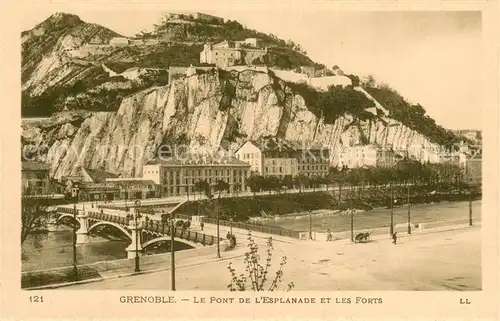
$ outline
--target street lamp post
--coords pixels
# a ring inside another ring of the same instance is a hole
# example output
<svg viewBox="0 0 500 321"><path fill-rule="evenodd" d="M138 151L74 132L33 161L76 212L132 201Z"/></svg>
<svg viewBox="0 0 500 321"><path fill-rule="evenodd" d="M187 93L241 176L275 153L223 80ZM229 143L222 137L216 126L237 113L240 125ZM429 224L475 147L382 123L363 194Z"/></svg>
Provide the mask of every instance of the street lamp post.
<svg viewBox="0 0 500 321"><path fill-rule="evenodd" d="M407 193L408 211L408 225L407 230L408 234L411 234L411 222L410 205L410 186L408 181L407 186Z"/></svg>
<svg viewBox="0 0 500 321"><path fill-rule="evenodd" d="M220 231L219 227L220 221L219 223L220 209L220 191L217 203L217 214L216 218L217 228L217 258L221 258L220 253Z"/></svg>
<svg viewBox="0 0 500 321"><path fill-rule="evenodd" d="M139 234L137 229L138 225L138 221L142 216L138 207L139 205L140 207L140 201L136 199L135 203L136 207L134 209L134 214L128 214L129 209L126 205L126 210L127 214L126 216L128 220L134 219L136 231L135 236L135 272L140 272L140 266L138 250L138 243L140 240L138 233Z"/></svg>
<svg viewBox="0 0 500 321"><path fill-rule="evenodd" d="M469 226L472 226L473 225L472 216L472 191L469 186Z"/></svg>
<svg viewBox="0 0 500 321"><path fill-rule="evenodd" d="M127 202L128 198L128 190L126 186L125 188L125 210L128 214L128 206Z"/></svg>
<svg viewBox="0 0 500 321"><path fill-rule="evenodd" d="M310 210L309 213L309 238L312 239L312 214Z"/></svg>
<svg viewBox="0 0 500 321"><path fill-rule="evenodd" d="M393 195L393 186L391 182L390 187L390 209L391 213L390 222L390 234L391 236L394 234L393 217L393 202L394 204Z"/></svg>
<svg viewBox="0 0 500 321"><path fill-rule="evenodd" d="M73 213L74 222L73 223L72 245L73 251L73 271L75 280L79 279L78 278L77 259L76 234L77 230L76 229L76 225L77 219L76 217L77 213L76 204L74 204Z"/></svg>
<svg viewBox="0 0 500 321"><path fill-rule="evenodd" d="M173 291L177 290L175 288L175 249L174 245L175 229L175 223L174 214L172 211L170 220L171 222L171 242L170 246L171 256L171 290Z"/></svg>
<svg viewBox="0 0 500 321"><path fill-rule="evenodd" d="M350 213L350 220L351 236L351 242L354 242L354 214L353 216L354 212L354 209L351 208L349 209Z"/></svg>

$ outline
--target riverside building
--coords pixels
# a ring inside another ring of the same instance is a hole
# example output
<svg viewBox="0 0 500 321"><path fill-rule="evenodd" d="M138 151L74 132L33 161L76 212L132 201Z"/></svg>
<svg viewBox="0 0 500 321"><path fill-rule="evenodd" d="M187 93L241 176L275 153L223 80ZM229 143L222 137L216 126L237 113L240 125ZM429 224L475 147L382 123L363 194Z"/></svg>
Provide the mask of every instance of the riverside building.
<svg viewBox="0 0 500 321"><path fill-rule="evenodd" d="M370 167L392 167L396 164L397 156L395 152L390 148L385 148L374 145L357 145L359 146L345 147L341 148L336 154L334 158L334 163L339 167L347 166L349 168L354 168L367 166Z"/></svg>
<svg viewBox="0 0 500 321"><path fill-rule="evenodd" d="M235 153L238 159L250 165L250 168L253 173L264 176L275 176L279 178L283 178L286 176L295 176L299 174L298 165L298 161L300 154L300 152L293 148L291 144L283 140L278 140L269 138L258 141L254 140L245 142Z"/></svg>
<svg viewBox="0 0 500 321"><path fill-rule="evenodd" d="M246 187L246 179L249 175L250 168L249 164L234 158L228 157L200 157L193 155L186 157L173 157L163 160L154 160L147 163L143 166L143 179L147 179L151 180L160 186L160 193L162 197L193 194L198 191L195 190L195 184L199 181L205 180L213 186L220 180L227 182L230 188L230 194L238 190L245 191Z"/></svg>
<svg viewBox="0 0 500 321"><path fill-rule="evenodd" d="M43 195L51 193L49 172L51 168L47 164L39 162L23 161L21 170L23 194L38 195Z"/></svg>
<svg viewBox="0 0 500 321"><path fill-rule="evenodd" d="M298 174L304 175L308 177L313 177L324 176L328 175L330 162L330 152L329 147L325 146L321 144L317 144L305 142L293 142L294 149L298 152Z"/></svg>

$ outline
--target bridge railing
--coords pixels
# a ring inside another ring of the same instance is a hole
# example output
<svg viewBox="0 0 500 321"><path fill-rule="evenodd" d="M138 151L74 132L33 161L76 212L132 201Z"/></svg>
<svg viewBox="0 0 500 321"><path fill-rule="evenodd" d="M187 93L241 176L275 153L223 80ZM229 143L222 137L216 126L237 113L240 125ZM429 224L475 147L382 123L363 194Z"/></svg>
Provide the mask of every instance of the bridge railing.
<svg viewBox="0 0 500 321"><path fill-rule="evenodd" d="M122 216L115 215L98 212L89 211L87 213L89 217L106 221L113 222L118 224L127 225L128 221L126 217Z"/></svg>
<svg viewBox="0 0 500 321"><path fill-rule="evenodd" d="M185 229L181 228L174 228L174 237L180 238L186 240L205 245L211 245L216 244L217 238L212 235L205 234L197 231L190 230L189 228ZM171 228L169 224L158 221L152 221L150 220L145 227L145 230L158 233L167 235L171 235ZM222 238L219 239L222 240Z"/></svg>
<svg viewBox="0 0 500 321"><path fill-rule="evenodd" d="M287 230L280 227L263 225L252 224L241 222L234 222L223 220L219 220L219 225L224 226L238 228L252 231L265 233L275 235L285 236L293 238L299 238L299 232L297 231ZM217 224L217 220L212 218L203 218L203 222L213 224Z"/></svg>
<svg viewBox="0 0 500 321"><path fill-rule="evenodd" d="M175 232L174 237L180 238L186 240L205 245L211 245L216 244L216 237L188 229L174 228ZM88 213L89 217L97 219L116 223L125 225L129 223L126 217L98 212L89 211ZM144 229L148 231L166 235L171 235L171 228L169 224L158 221L149 220Z"/></svg>
<svg viewBox="0 0 500 321"><path fill-rule="evenodd" d="M74 214L74 210L73 208L63 207L58 207L57 210L57 212L70 214Z"/></svg>

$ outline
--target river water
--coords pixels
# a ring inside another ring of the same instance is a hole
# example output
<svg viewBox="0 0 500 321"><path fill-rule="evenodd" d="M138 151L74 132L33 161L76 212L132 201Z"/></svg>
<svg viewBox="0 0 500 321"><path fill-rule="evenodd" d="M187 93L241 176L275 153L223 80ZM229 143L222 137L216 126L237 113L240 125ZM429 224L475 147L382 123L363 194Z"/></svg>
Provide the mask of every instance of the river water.
<svg viewBox="0 0 500 321"><path fill-rule="evenodd" d="M268 225L277 225L285 229L297 231L308 231L310 227L312 231L323 232L328 228L333 232L341 232L350 230L350 216L347 211L338 213L334 213L327 215L313 215L309 219L309 215L305 215L294 217L280 218L275 220L269 219L261 223ZM446 202L431 204L412 204L410 208L410 219L413 224L443 221L468 220L469 216L469 202ZM390 226L391 210L384 208L379 208L373 210L358 212L354 215L354 220L353 224L355 230L381 228ZM405 206L393 208L393 219L394 225L403 224L407 224L408 212L408 208ZM481 200L472 202L472 213L473 221L481 218Z"/></svg>
<svg viewBox="0 0 500 321"><path fill-rule="evenodd" d="M59 225L57 231L45 233L33 234L26 239L22 246L22 271L30 271L69 266L73 265L73 257L72 238L73 232L72 228L64 225ZM90 234L89 237L89 243L77 245L77 264L85 264L111 260L124 259L127 257L126 247L130 244L129 240L117 237L117 234L113 234L114 237ZM145 255L169 252L170 242L165 242L154 248L149 248L145 251ZM190 248L182 243L176 242L175 247L176 251Z"/></svg>

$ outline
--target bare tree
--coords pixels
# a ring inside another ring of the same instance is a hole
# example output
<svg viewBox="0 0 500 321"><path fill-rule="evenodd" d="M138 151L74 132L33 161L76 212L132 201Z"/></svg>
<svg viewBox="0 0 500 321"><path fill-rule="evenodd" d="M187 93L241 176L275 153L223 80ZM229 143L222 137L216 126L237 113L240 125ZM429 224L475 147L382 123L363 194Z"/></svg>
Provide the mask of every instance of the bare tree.
<svg viewBox="0 0 500 321"><path fill-rule="evenodd" d="M36 227L41 225L42 219L46 217L47 213L48 202L48 198L45 196L41 196L32 194L28 188L22 197L21 204L21 220L22 224L21 233L21 244L26 240L29 235Z"/></svg>
<svg viewBox="0 0 500 321"><path fill-rule="evenodd" d="M271 276L269 269L271 267L273 246L271 237L268 239L266 252L267 252L266 262L264 266L260 262L260 256L258 253L258 246L253 239L250 232L249 233L248 237L249 245L248 243L249 251L245 255L244 263L245 265L246 274L242 273L238 276L230 261L228 268L231 275L231 282L227 287L232 291L245 291L249 290L256 291L277 291L283 280L283 267L287 264L286 255L282 257L277 271ZM290 291L294 286L294 282L287 283L287 290Z"/></svg>

